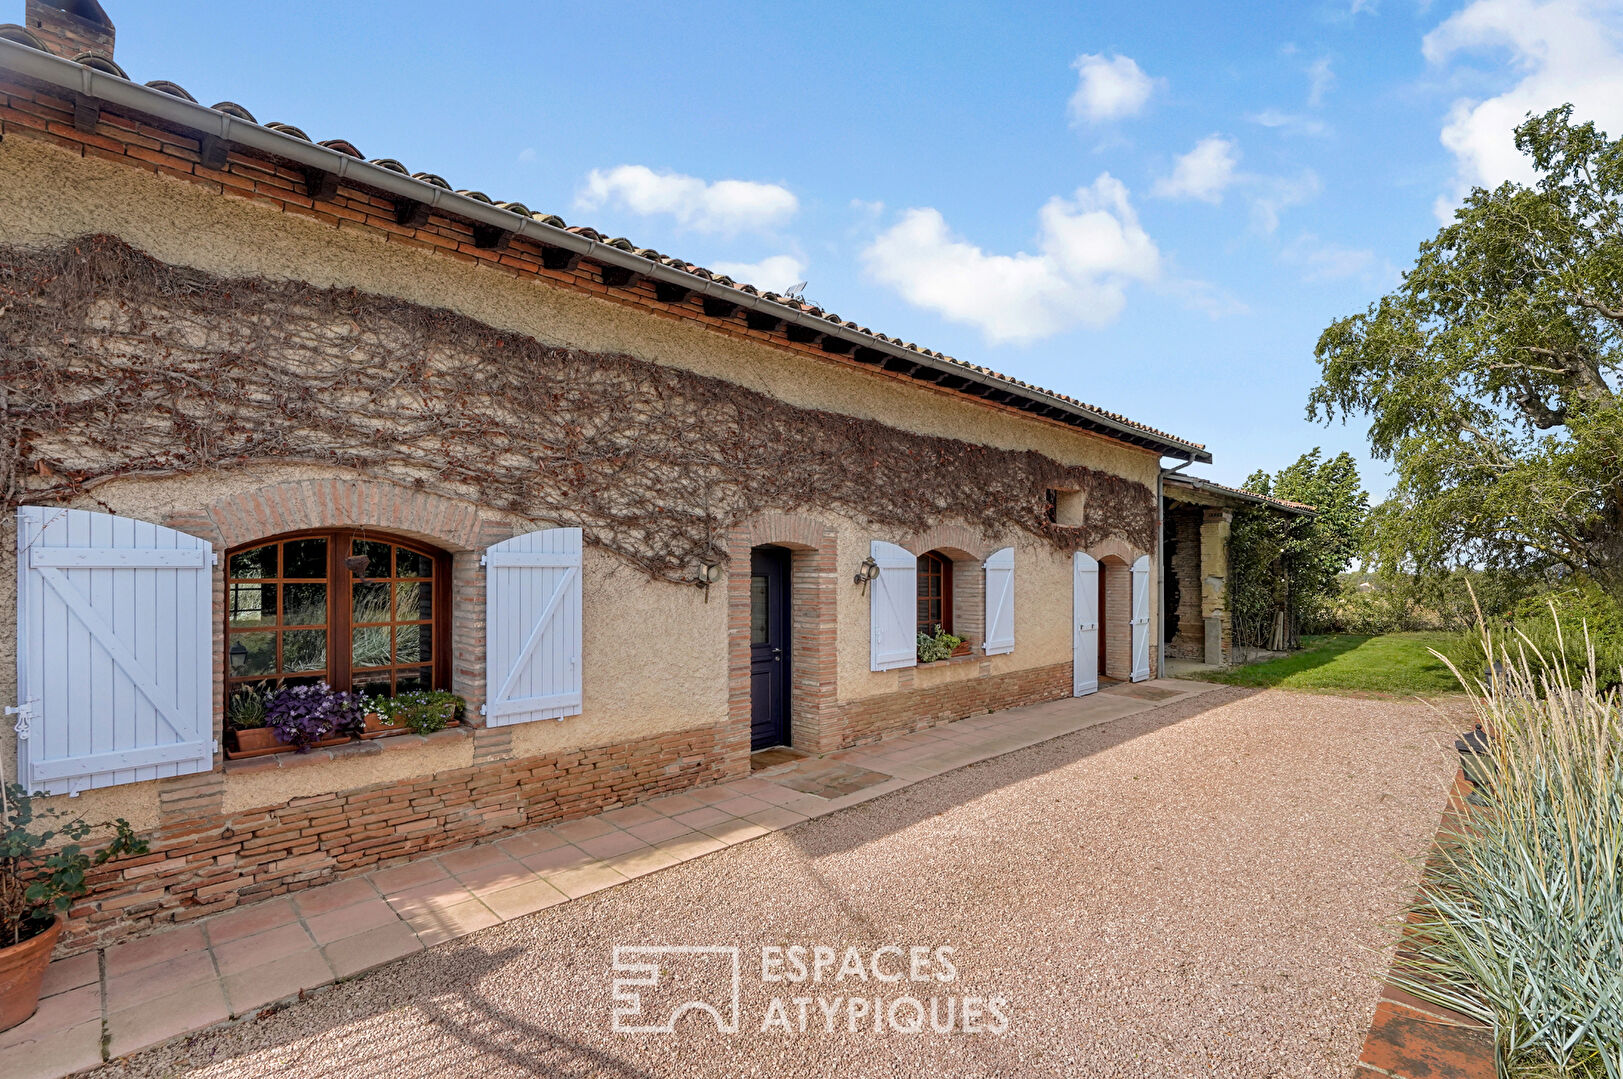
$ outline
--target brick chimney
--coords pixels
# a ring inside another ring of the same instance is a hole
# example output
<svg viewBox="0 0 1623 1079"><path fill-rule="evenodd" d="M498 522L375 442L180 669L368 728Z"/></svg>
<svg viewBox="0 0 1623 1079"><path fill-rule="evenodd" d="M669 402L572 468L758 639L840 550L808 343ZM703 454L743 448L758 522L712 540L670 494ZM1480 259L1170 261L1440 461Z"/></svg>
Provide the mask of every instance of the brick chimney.
<svg viewBox="0 0 1623 1079"><path fill-rule="evenodd" d="M50 53L70 59L88 52L112 59L114 51L115 28L99 3L94 0L25 0L25 27Z"/></svg>

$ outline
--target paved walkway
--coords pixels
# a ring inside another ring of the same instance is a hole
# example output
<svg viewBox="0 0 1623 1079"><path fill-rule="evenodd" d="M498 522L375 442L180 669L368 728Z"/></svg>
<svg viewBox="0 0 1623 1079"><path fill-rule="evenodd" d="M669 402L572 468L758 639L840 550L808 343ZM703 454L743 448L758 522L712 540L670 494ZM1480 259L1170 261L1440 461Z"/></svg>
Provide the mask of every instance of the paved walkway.
<svg viewBox="0 0 1623 1079"><path fill-rule="evenodd" d="M236 1018L443 943L863 802L988 758L1221 688L1203 683L1159 680L1115 686L1085 698L1066 699L984 715L818 758L810 758L723 785L700 788L392 867L239 909L50 965L40 1009L32 1019L0 1036L5 1079L52 1079Z"/></svg>

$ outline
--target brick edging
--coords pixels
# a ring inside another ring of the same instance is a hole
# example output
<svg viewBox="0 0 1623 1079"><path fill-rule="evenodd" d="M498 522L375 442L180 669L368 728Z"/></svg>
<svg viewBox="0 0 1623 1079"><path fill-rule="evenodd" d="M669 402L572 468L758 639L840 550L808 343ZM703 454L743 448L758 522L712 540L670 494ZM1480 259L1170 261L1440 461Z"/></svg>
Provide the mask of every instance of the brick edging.
<svg viewBox="0 0 1623 1079"><path fill-rule="evenodd" d="M1382 993L1351 1079L1496 1079L1495 1053L1491 1031L1476 1020L1421 999L1389 983L1397 962L1395 958L1382 987ZM1434 848L1462 813L1471 787L1462 770L1457 774L1442 815ZM1412 933L1412 927L1405 929L1405 939Z"/></svg>

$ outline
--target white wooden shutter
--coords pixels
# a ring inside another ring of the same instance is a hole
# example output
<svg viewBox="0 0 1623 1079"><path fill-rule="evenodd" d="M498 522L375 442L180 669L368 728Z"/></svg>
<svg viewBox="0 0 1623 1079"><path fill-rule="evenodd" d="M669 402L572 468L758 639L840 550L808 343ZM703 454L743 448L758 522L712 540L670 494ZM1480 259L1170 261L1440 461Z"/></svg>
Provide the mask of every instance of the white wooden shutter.
<svg viewBox="0 0 1623 1079"><path fill-rule="evenodd" d="M206 771L213 768L211 586L212 547L207 541L144 521L75 509L23 507L18 510L18 568L19 778L29 790L56 794Z"/></svg>
<svg viewBox="0 0 1623 1079"><path fill-rule="evenodd" d="M558 528L531 532L488 547L483 560L486 569L487 701L482 710L489 727L576 715L582 711L582 534L580 528Z"/></svg>
<svg viewBox="0 0 1623 1079"><path fill-rule="evenodd" d="M878 671L915 666L917 661L917 561L914 555L896 544L876 540L871 542L870 554L880 567L879 576L870 583L871 641L871 670Z"/></svg>
<svg viewBox="0 0 1623 1079"><path fill-rule="evenodd" d="M985 629L984 652L989 655L1011 653L1015 645L1014 628L1014 553L1012 547L1006 547L992 553L983 563L985 571Z"/></svg>
<svg viewBox="0 0 1623 1079"><path fill-rule="evenodd" d="M1149 555L1139 556L1131 568L1132 592L1132 667L1131 680L1136 682L1148 679L1150 672L1149 653L1150 603L1149 575L1150 567Z"/></svg>
<svg viewBox="0 0 1623 1079"><path fill-rule="evenodd" d="M1085 552L1076 552L1073 557L1073 696L1082 696L1098 690L1099 576L1097 561Z"/></svg>

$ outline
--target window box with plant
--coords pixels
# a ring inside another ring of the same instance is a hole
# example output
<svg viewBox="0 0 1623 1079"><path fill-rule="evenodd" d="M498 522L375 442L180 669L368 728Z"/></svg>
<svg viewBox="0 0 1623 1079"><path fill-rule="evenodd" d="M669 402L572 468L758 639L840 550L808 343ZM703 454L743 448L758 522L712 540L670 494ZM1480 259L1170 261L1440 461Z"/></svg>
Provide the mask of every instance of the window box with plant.
<svg viewBox="0 0 1623 1079"><path fill-rule="evenodd" d="M64 815L54 810L37 810L22 784L0 782L0 924L0 1032L12 1028L30 1018L37 1008L42 981L62 926L61 918L75 901L90 892L85 880L87 871L121 855L145 855L149 849L122 817L110 823L114 836L94 854L86 853L79 844L96 829L81 818L57 822Z"/></svg>
<svg viewBox="0 0 1623 1079"><path fill-rule="evenodd" d="M414 690L402 693L393 698L370 698L365 703L365 729L361 737L371 739L402 733L427 734L461 724L465 703L461 697L442 690Z"/></svg>
<svg viewBox="0 0 1623 1079"><path fill-rule="evenodd" d="M917 636L918 659L920 663L931 663L947 659L956 655L968 653L967 643L964 639L947 632L938 624L931 633L920 630Z"/></svg>

